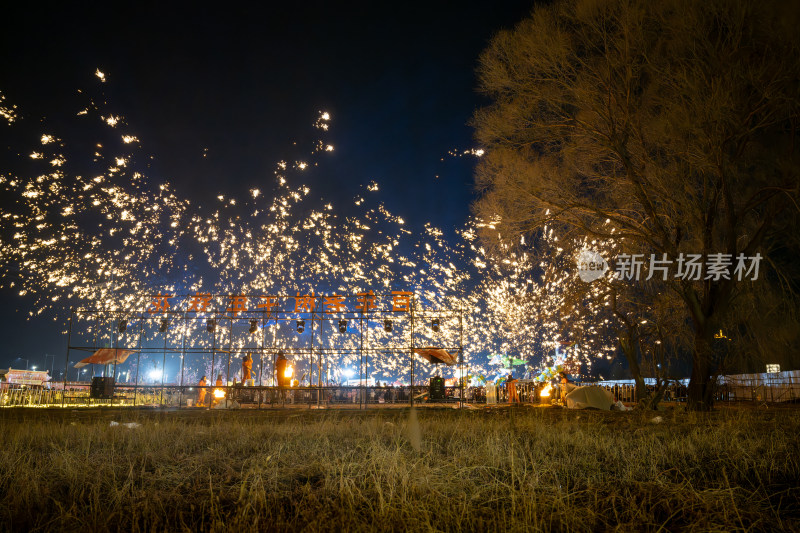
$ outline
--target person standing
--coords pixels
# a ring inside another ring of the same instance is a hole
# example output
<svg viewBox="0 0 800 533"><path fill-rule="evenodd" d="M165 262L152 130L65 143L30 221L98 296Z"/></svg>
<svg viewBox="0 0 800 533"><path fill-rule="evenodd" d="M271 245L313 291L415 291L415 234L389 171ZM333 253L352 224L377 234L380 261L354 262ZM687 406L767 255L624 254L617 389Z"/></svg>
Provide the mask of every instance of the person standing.
<svg viewBox="0 0 800 533"><path fill-rule="evenodd" d="M287 369L288 362L284 355L283 351L279 351L278 356L275 363L276 381L279 387L285 387L288 385L289 379L285 374Z"/></svg>
<svg viewBox="0 0 800 533"><path fill-rule="evenodd" d="M219 403L221 399L225 397L224 391L223 387L225 386L222 373L220 372L217 377L215 383L215 387L213 391L213 395L211 399L211 407L214 408ZM223 392L218 397L217 391Z"/></svg>
<svg viewBox="0 0 800 533"><path fill-rule="evenodd" d="M566 372L562 371L563 372L559 372L560 381L559 386L560 396L562 403L566 403L566 395L577 387L570 381Z"/></svg>
<svg viewBox="0 0 800 533"><path fill-rule="evenodd" d="M516 388L516 384L518 380L513 377L513 374L509 374L507 380L508 400L510 404L516 403L520 403Z"/></svg>
<svg viewBox="0 0 800 533"><path fill-rule="evenodd" d="M243 383L245 383L252 379L252 369L253 361L251 353L247 353L242 363L243 373L242 379Z"/></svg>
<svg viewBox="0 0 800 533"><path fill-rule="evenodd" d="M204 374L198 384L198 394L197 405L201 407L205 405L206 393L207 393L206 388L208 385L207 377Z"/></svg>

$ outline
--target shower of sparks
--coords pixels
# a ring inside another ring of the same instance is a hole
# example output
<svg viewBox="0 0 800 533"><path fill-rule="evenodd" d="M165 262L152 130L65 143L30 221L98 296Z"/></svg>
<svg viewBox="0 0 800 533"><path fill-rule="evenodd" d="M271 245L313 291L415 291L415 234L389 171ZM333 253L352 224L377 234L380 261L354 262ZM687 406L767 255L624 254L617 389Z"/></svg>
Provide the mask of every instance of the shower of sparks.
<svg viewBox="0 0 800 533"><path fill-rule="evenodd" d="M448 150L447 155L453 157L462 157L471 155L480 158L485 154L484 150L479 148L473 148L465 150L460 150L456 149ZM444 157L439 160L444 160Z"/></svg>
<svg viewBox="0 0 800 533"><path fill-rule="evenodd" d="M0 116L4 119L10 124L16 120L17 114L16 115L17 106L13 105L9 107L4 104L5 97L0 91Z"/></svg>
<svg viewBox="0 0 800 533"><path fill-rule="evenodd" d="M573 342L567 354L576 366L607 355L614 349L585 312L569 315L565 288L574 283L575 271L558 263L538 264L531 254L509 246L500 260L478 244L477 230L492 223L469 222L454 241L429 223L418 236L406 228L404 219L389 212L383 204L357 196L354 201L359 213L341 217L330 203L313 204L310 188L299 181L302 170L334 148L320 139L313 161L275 164L276 188L270 193L252 188L239 199L219 193L217 205L209 212L177 196L169 183L155 181L136 170L142 156L135 136L103 135L115 142L96 143L91 153L64 155L71 147L65 132L41 133L37 146L17 172L0 169L0 186L14 207L1 213L0 269L2 285L33 301L31 317L55 309L63 322L65 308L73 305L113 312L140 312L148 308L154 294L238 294L265 295L386 293L413 290L416 316L441 318L439 333L424 327L415 342L450 347L464 346L464 356L473 373L489 373L487 353L502 352L526 360L532 373L549 365L560 342ZM407 324L399 317L394 334L383 331L382 317L367 321L370 348L383 350L367 362L369 376L382 382L408 380ZM318 348L330 373L359 365L358 334L340 334L335 320L319 325ZM135 347L138 338L135 326L118 333L109 319L97 323L92 317L72 327L95 341ZM191 382L221 370L196 357L164 368L166 383ZM176 322L166 333L171 346L186 342L210 349L212 338L196 322ZM299 340L288 324L261 324L269 345L291 349ZM234 353L247 351L253 339L237 333L232 325L221 329L212 342ZM99 116L107 129L124 123L124 116L103 114L93 103L77 115L92 128L86 117ZM332 119L323 111L312 126L327 133ZM12 125L16 107L0 106L0 114ZM415 374L421 378L436 369L421 361ZM117 370L131 380L134 357ZM581 339L567 338L565 320L570 331L583 331ZM295 361L298 374L308 371L303 361ZM545 241L554 245L558 238L545 231ZM379 183L372 181L364 188L377 193ZM480 149L463 152L481 157ZM154 342L155 335L146 334L145 342ZM141 354L142 365L153 355ZM103 82L106 76L98 70L95 75ZM221 298L213 304L219 307L227 303ZM534 280L531 272L544 271Z"/></svg>
<svg viewBox="0 0 800 533"><path fill-rule="evenodd" d="M467 156L472 156L480 158L484 155L485 151L480 148L471 148L464 150L454 149L448 150L446 156L441 157L439 161L445 161L445 157L461 158Z"/></svg>

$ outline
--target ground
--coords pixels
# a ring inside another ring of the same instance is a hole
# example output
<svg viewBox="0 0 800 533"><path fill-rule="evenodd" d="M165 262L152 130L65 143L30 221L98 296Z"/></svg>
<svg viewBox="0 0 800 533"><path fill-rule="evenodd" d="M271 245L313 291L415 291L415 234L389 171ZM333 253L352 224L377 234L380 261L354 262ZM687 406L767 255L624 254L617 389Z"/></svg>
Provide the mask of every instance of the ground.
<svg viewBox="0 0 800 533"><path fill-rule="evenodd" d="M435 408L349 411L283 409L226 411L118 409L0 409L0 530L126 530L322 530L326 531L647 530L800 530L800 442L800 410L723 408L703 415L672 409L661 413L580 411L523 406L486 409Z"/></svg>

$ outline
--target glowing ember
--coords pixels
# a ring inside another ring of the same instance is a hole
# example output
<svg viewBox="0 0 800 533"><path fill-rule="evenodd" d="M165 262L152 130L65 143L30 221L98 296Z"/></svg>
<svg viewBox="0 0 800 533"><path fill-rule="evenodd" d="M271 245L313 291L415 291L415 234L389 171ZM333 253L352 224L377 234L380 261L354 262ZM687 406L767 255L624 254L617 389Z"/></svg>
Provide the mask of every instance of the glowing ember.
<svg viewBox="0 0 800 533"><path fill-rule="evenodd" d="M574 329L586 333L569 348L568 362L590 363L590 357L611 357L616 348L603 326L589 321L602 309L602 284L591 285L589 313L580 313L568 306L574 270L562 268L575 245L567 247L549 227L541 243L553 249L554 260L543 264L526 250L502 241L502 257L491 256L478 242L478 229L494 228L495 220L472 221L454 235L428 223L416 232L417 219L407 221L391 212L380 202L378 182L365 183L354 199L356 210L345 215L324 198L320 203L301 179L304 169L316 168L333 148L328 139L331 115L321 111L314 125L320 134L307 161L279 161L274 168L274 183L245 191L214 190L217 201L205 208L179 196L170 183L144 174L138 162L144 159L139 139L130 133L125 118L87 100L81 114L101 119L84 122L85 135L112 136L114 143L91 143L86 154L82 144L71 143L67 133L46 125L15 159L4 160L0 172L0 192L6 200L0 213L0 286L30 300L30 318L57 309L57 320L66 327L65 309L77 305L133 314L152 308L153 294L292 294L326 290L328 296L335 293L413 291L408 309L464 310L463 320L442 316L439 331L424 330L436 345L455 346L461 341L470 374L488 374L484 355L490 346L513 354L536 354L547 368L555 365L551 358ZM392 349L403 330L399 321L392 334L367 321L370 347L382 354L369 364L380 381L393 381L406 370L408 354ZM235 329L219 328L216 339L188 320L171 324L166 332L169 345L180 345L185 339L204 349L222 341L231 352L245 351L249 337L236 335ZM358 365L359 336L333 333L336 321L315 326L315 342L322 352L329 348L347 354L325 363L342 368ZM138 330L134 325L118 332L89 316L80 327L95 341L136 347ZM296 349L297 337L276 322L263 326L266 337L277 348ZM0 123L15 129L15 109L0 93ZM183 379L196 383L205 370L188 360ZM613 256L609 243L589 241L578 245ZM228 304L228 298L209 299L207 312ZM435 372L433 366L420 362L418 378ZM180 380L160 366L157 379ZM161 361L142 353L141 364ZM283 376L292 380L295 371L288 365ZM299 358L299 375L309 370ZM225 398L224 390L214 390L215 398ZM98 70L96 75L101 83L106 75ZM195 272L208 272L206 282ZM134 371L129 365L117 371Z"/></svg>
<svg viewBox="0 0 800 533"><path fill-rule="evenodd" d="M215 389L213 395L214 393L214 397L218 399L221 399L225 397L225 391L224 391L220 389Z"/></svg>

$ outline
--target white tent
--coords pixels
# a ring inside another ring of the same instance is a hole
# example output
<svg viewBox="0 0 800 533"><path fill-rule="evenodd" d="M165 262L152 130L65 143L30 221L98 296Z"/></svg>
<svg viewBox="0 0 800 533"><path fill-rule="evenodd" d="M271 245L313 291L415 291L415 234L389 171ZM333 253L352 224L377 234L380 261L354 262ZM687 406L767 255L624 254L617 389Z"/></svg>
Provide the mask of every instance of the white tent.
<svg viewBox="0 0 800 533"><path fill-rule="evenodd" d="M568 393L565 398L567 408L574 409L594 408L604 410L610 410L613 403L613 396L611 392L601 387L595 386L587 386L583 387L577 387Z"/></svg>

